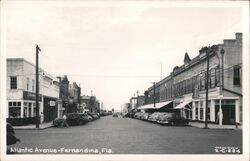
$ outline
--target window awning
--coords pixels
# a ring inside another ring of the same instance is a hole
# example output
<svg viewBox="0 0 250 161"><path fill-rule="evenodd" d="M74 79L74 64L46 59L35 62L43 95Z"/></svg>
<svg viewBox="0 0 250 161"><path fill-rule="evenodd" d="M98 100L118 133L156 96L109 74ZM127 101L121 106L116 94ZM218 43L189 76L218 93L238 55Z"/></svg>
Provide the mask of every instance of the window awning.
<svg viewBox="0 0 250 161"><path fill-rule="evenodd" d="M167 102L164 102L156 103L154 108L154 104L150 104L139 107L138 109L159 109L171 103L173 101L165 101Z"/></svg>
<svg viewBox="0 0 250 161"><path fill-rule="evenodd" d="M175 107L174 108L174 109L178 109L187 108L185 106L189 104L189 103L193 101L190 100L189 101L185 101L181 103ZM191 109L191 107L190 107L186 109Z"/></svg>

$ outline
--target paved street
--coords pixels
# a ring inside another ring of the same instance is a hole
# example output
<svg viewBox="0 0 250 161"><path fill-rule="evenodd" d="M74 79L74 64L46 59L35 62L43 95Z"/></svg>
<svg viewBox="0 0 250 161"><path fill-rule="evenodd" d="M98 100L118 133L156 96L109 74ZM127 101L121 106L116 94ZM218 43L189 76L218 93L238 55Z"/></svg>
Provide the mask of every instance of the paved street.
<svg viewBox="0 0 250 161"><path fill-rule="evenodd" d="M68 149L99 149L102 153L127 154L200 154L215 153L215 146L224 147L238 147L242 150L242 130L203 129L191 127L175 127L163 126L129 118L114 118L111 116L107 116L100 119L82 126L74 126L67 128L51 128L43 130L16 130L16 134L21 140L21 142L9 147L28 148L51 149L55 148L57 149L61 148ZM88 152L92 154L96 152ZM101 149L106 148L108 149Z"/></svg>

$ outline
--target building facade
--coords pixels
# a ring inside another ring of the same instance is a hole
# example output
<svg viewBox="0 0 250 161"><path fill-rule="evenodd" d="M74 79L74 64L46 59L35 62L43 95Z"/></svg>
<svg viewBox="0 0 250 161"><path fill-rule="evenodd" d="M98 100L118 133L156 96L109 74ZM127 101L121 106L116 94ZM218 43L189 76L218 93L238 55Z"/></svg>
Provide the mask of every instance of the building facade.
<svg viewBox="0 0 250 161"><path fill-rule="evenodd" d="M59 107L58 113L58 117L62 117L63 115L67 113L67 111L69 104L69 81L66 75L62 77L58 77L60 85L60 89L59 98L60 98L58 102L59 104L58 109Z"/></svg>
<svg viewBox="0 0 250 161"><path fill-rule="evenodd" d="M181 115L192 120L205 121L206 93L206 86L208 83L208 121L223 124L229 124L242 123L242 33L236 33L236 38L231 40L225 39L222 44L218 44L211 47L204 47L199 50L199 55L192 59L190 59L188 53L185 53L183 65L174 67L170 75L155 84L155 86L151 86L145 93L147 104L152 104L155 96L156 103L167 102L173 102L173 109L179 110ZM207 60L209 54L209 67L208 76L207 75ZM205 80L208 77L208 82Z"/></svg>
<svg viewBox="0 0 250 161"><path fill-rule="evenodd" d="M91 96L83 95L82 97L81 95L80 106L80 112L87 111L93 113L100 113L101 111L100 103L96 98L95 96Z"/></svg>
<svg viewBox="0 0 250 161"><path fill-rule="evenodd" d="M7 104L7 118L34 118L36 115L36 106L35 99L36 101L35 92L36 83L35 80L35 66L31 63L22 58L12 58L7 60ZM55 78L48 73L41 69L39 69L39 113L41 122L47 122L52 120L57 117L58 113L58 106L56 102L59 97L59 83L57 78Z"/></svg>
<svg viewBox="0 0 250 161"><path fill-rule="evenodd" d="M69 103L67 111L67 113L71 113L76 112L78 111L80 107L80 103L81 89L77 84L76 82L73 82L73 84L69 84Z"/></svg>

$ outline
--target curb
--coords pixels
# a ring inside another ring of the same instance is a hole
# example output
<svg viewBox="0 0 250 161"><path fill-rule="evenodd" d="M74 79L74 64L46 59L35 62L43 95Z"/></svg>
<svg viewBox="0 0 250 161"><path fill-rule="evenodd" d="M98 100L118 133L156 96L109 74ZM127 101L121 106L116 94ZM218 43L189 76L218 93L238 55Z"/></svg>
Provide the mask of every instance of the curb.
<svg viewBox="0 0 250 161"><path fill-rule="evenodd" d="M47 129L53 127L52 125L50 126L49 126L41 128L23 128L13 127L14 130L42 130Z"/></svg>
<svg viewBox="0 0 250 161"><path fill-rule="evenodd" d="M209 127L206 129L210 129L221 130L243 130L240 128L209 128ZM196 128L203 129L204 129L204 127L200 127L192 125L189 124L189 126Z"/></svg>

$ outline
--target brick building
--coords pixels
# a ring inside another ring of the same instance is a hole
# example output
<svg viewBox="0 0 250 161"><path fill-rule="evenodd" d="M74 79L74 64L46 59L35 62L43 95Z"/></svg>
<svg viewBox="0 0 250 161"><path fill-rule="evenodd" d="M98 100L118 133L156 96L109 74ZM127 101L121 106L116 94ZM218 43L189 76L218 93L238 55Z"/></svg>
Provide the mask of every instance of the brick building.
<svg viewBox="0 0 250 161"><path fill-rule="evenodd" d="M206 83L208 83L209 92L208 97L208 120L211 122L218 122L218 112L221 111L223 116L222 123L225 124L229 124L242 123L242 33L236 33L236 39L227 39L223 41L223 44L217 44L210 47L211 48L204 47L199 50L199 54L194 58L190 60L188 53L185 53L183 65L174 67L170 75L155 84L155 86L151 86L146 92L145 99L147 104L140 109L152 109L154 108L152 103L155 97L156 104L158 109L171 105L173 110L178 110L182 116L193 120L205 121L205 109L206 105L205 96L205 91ZM207 58L206 52L209 50L209 69L208 82L206 82ZM155 89L155 95L153 94Z"/></svg>

